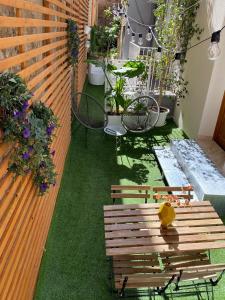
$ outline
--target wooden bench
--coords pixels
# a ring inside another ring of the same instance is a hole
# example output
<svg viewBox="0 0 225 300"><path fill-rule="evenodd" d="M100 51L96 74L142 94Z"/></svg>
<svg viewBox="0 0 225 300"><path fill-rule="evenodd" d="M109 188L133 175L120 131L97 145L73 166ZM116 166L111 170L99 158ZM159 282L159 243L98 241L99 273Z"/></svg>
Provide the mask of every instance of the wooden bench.
<svg viewBox="0 0 225 300"><path fill-rule="evenodd" d="M164 187L152 187L153 193L153 198L155 201L156 202L159 200L163 200L163 196L164 196L167 194L172 194L179 198L180 199L184 199L190 201L193 197L191 193L193 190L194 189L190 186L174 187L162 186ZM160 197L161 195L161 199Z"/></svg>
<svg viewBox="0 0 225 300"><path fill-rule="evenodd" d="M144 288L157 288L157 293L162 293L174 279L176 277L169 274L162 273L158 257L155 253L150 255L129 255L117 256L113 257L113 268L115 288L120 296L124 296L125 289Z"/></svg>
<svg viewBox="0 0 225 300"><path fill-rule="evenodd" d="M113 204L114 204L116 199L120 199L124 198L129 199L145 199L145 203L147 203L147 201L150 197L150 193L149 192L151 189L151 187L147 185L112 185L111 188L111 199L113 200Z"/></svg>

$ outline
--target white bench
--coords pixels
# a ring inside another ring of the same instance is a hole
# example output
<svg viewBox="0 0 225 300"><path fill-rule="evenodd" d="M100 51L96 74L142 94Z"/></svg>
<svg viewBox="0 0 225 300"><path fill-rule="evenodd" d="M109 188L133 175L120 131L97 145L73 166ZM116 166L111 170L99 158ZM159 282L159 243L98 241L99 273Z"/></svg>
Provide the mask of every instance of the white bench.
<svg viewBox="0 0 225 300"><path fill-rule="evenodd" d="M154 147L155 153L166 180L169 186L179 186L192 185L194 190L193 198L200 200L210 200L213 204L220 215L225 213L225 178L218 170L211 160L206 156L204 152L194 140L173 140L170 145L170 147Z"/></svg>

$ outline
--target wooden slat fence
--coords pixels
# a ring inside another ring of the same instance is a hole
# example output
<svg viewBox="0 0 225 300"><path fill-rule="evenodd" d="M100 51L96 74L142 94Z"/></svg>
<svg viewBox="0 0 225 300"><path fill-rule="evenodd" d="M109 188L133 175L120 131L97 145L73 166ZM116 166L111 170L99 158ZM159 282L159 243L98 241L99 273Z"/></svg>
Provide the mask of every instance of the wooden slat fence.
<svg viewBox="0 0 225 300"><path fill-rule="evenodd" d="M34 291L41 259L51 220L60 183L67 151L70 141L70 135L71 111L70 107L71 95L71 68L68 63L66 24L66 19L71 18L78 23L81 42L77 74L77 89L81 92L86 75L86 60L85 37L83 32L84 24L88 23L89 0L0 0L0 72L9 71L17 73L26 80L28 86L34 94L33 101L40 99L50 106L59 119L61 126L57 131L52 147L56 152L54 159L58 176L57 185L51 189L49 193L43 197L39 197L31 176L19 177L13 182L13 175L8 173L7 169L11 146L11 144L0 143L0 282L0 299L28 300L33 298Z"/></svg>

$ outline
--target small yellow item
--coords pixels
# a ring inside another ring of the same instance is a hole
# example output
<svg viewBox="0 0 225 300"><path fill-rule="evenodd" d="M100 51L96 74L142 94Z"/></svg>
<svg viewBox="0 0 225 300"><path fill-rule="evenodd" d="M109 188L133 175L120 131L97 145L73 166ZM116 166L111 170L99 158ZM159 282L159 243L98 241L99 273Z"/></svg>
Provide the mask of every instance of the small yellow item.
<svg viewBox="0 0 225 300"><path fill-rule="evenodd" d="M161 222L161 224L163 228L167 228L170 224L171 225L174 220L176 216L176 214L173 206L171 206L171 203L167 201L167 202L162 203L159 208L158 215Z"/></svg>

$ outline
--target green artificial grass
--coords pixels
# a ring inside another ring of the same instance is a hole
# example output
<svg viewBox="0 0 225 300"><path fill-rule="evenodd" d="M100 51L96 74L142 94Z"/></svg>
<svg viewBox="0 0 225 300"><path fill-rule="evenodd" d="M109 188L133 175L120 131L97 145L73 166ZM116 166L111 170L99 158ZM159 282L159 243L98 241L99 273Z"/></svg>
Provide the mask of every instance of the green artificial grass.
<svg viewBox="0 0 225 300"><path fill-rule="evenodd" d="M66 163L60 190L47 242L46 249L42 262L35 296L35 300L111 300L117 297L110 293L110 282L108 278L110 267L105 255L103 213L103 205L111 204L110 195L110 184L139 184L164 185L157 163L151 150L154 145L165 145L172 139L180 139L185 138L184 133L171 122L162 128L153 130L143 135L127 135L122 142L117 152L115 138L110 136L105 136L102 132L88 131L87 142L87 148L85 141L85 129L74 122L72 128L72 139ZM85 91L103 102L103 88L86 85ZM194 288L193 295L187 297L183 294L175 294L169 299L208 299L207 294L199 294ZM214 290L214 299L219 300L225 299L225 279ZM225 262L225 251L219 250L212 252L212 262ZM153 297L139 297L135 299L163 299L159 296ZM126 204L133 202L126 200Z"/></svg>

